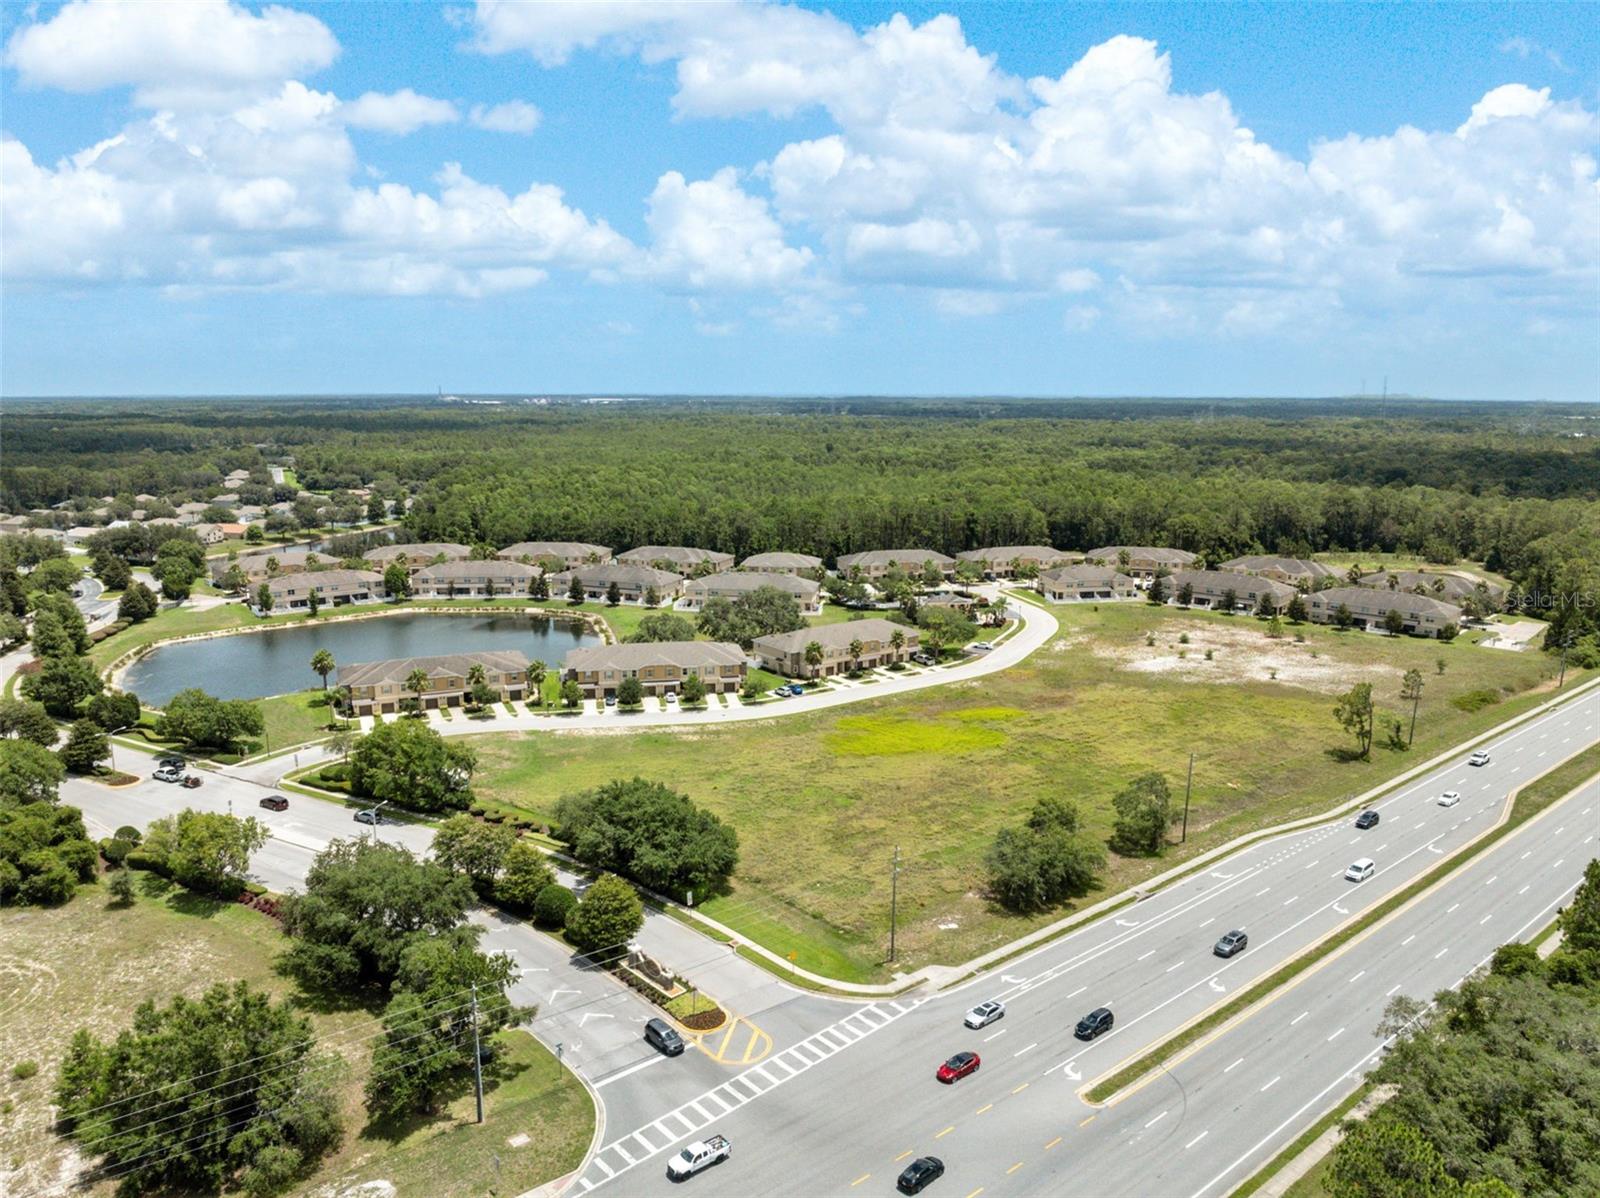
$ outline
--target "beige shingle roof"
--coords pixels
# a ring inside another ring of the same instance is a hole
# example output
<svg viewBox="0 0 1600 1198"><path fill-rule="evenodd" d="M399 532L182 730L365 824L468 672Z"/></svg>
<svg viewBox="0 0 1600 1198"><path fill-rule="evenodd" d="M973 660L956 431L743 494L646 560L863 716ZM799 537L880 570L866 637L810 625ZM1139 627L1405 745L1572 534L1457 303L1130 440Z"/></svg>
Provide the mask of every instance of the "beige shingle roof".
<svg viewBox="0 0 1600 1198"><path fill-rule="evenodd" d="M516 673L525 671L530 663L528 658L519 650L496 650L432 656L420 656L353 664L339 667L335 676L336 685L357 687L389 683L403 683L413 670L421 669L430 677L465 677L474 664L483 664L487 670L503 673Z"/></svg>

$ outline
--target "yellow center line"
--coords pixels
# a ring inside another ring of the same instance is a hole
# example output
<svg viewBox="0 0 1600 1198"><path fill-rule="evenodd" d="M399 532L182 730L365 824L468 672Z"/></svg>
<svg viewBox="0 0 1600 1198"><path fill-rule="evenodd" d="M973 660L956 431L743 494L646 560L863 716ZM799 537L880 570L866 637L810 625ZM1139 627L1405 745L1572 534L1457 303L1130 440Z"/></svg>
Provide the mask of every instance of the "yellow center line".
<svg viewBox="0 0 1600 1198"><path fill-rule="evenodd" d="M870 1178L871 1174L867 1173L860 1176L851 1183L852 1187L859 1185Z"/></svg>
<svg viewBox="0 0 1600 1198"><path fill-rule="evenodd" d="M977 1198L977 1196L984 1192L984 1187L978 1187L966 1196L966 1198Z"/></svg>
<svg viewBox="0 0 1600 1198"><path fill-rule="evenodd" d="M1062 1138L1058 1136L1044 1147L1047 1150L1052 1149L1061 1142Z"/></svg>
<svg viewBox="0 0 1600 1198"><path fill-rule="evenodd" d="M952 1124L936 1134L935 1139L941 1138L950 1132L954 1130L954 1126Z"/></svg>
<svg viewBox="0 0 1600 1198"><path fill-rule="evenodd" d="M984 1113L993 1107L994 1103L989 1103L979 1109L974 1113L980 1114Z"/></svg>
<svg viewBox="0 0 1600 1198"><path fill-rule="evenodd" d="M1009 1175L1021 1168L1023 1163L1019 1161L1006 1170L1006 1174Z"/></svg>
<svg viewBox="0 0 1600 1198"><path fill-rule="evenodd" d="M1013 1090L1012 1094L1020 1093L1021 1091L1026 1089L1031 1083L1024 1082Z"/></svg>
<svg viewBox="0 0 1600 1198"><path fill-rule="evenodd" d="M914 1150L907 1150L895 1158L894 1163L897 1163L907 1157L911 1156Z"/></svg>
<svg viewBox="0 0 1600 1198"><path fill-rule="evenodd" d="M1097 1117L1096 1115L1091 1115L1080 1122L1079 1127L1085 1127Z"/></svg>

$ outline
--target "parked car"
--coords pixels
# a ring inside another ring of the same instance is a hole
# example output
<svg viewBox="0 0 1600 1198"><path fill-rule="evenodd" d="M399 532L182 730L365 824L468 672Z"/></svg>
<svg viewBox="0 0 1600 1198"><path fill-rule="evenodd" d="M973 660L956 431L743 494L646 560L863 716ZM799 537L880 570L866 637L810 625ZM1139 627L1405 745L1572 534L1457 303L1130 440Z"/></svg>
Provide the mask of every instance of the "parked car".
<svg viewBox="0 0 1600 1198"><path fill-rule="evenodd" d="M987 641L975 641L968 648L978 652L986 652L991 651L994 647L992 643Z"/></svg>
<svg viewBox="0 0 1600 1198"><path fill-rule="evenodd" d="M669 705L675 705L678 701L677 695L675 692L667 691L664 697L664 702Z"/></svg>
<svg viewBox="0 0 1600 1198"><path fill-rule="evenodd" d="M1437 800L1437 805L1443 807L1452 807L1458 804L1461 797L1459 792L1454 790L1450 790L1442 793Z"/></svg>
<svg viewBox="0 0 1600 1198"><path fill-rule="evenodd" d="M157 759L157 764L158 768L168 768L182 770L187 764L186 759L180 756L167 755Z"/></svg>
<svg viewBox="0 0 1600 1198"><path fill-rule="evenodd" d="M917 653L912 655L911 659L914 663L925 666L931 666L936 664L936 660L932 655L925 653Z"/></svg>
<svg viewBox="0 0 1600 1198"><path fill-rule="evenodd" d="M685 1051L684 1041L676 1030L660 1018L650 1018L645 1025L644 1040L668 1057L680 1055Z"/></svg>
<svg viewBox="0 0 1600 1198"><path fill-rule="evenodd" d="M955 1053L936 1070L936 1079L943 1083L952 1083L977 1071L981 1063L978 1054L968 1051Z"/></svg>
<svg viewBox="0 0 1600 1198"><path fill-rule="evenodd" d="M198 788L203 784L203 780L200 776L193 774L189 774L182 777L180 785L184 788L191 789Z"/></svg>
<svg viewBox="0 0 1600 1198"><path fill-rule="evenodd" d="M964 1021L966 1027L974 1029L980 1029L1001 1018L1005 1015L1006 1008L1000 1000L989 1000L976 1006L966 1014Z"/></svg>
<svg viewBox="0 0 1600 1198"><path fill-rule="evenodd" d="M286 810L289 805L287 798L280 794L273 794L262 798L259 802L259 806L266 809L280 812Z"/></svg>
<svg viewBox="0 0 1600 1198"><path fill-rule="evenodd" d="M609 708L617 706L617 697L614 695L607 695L604 699L604 706Z"/></svg>
<svg viewBox="0 0 1600 1198"><path fill-rule="evenodd" d="M731 1158L731 1145L725 1136L712 1134L703 1140L689 1143L676 1155L667 1162L666 1171L669 1180L682 1181L700 1171Z"/></svg>
<svg viewBox="0 0 1600 1198"><path fill-rule="evenodd" d="M1374 827L1379 823L1380 817L1377 811L1369 809L1358 815L1354 827L1364 830Z"/></svg>
<svg viewBox="0 0 1600 1198"><path fill-rule="evenodd" d="M1214 946L1214 954L1219 957L1230 958L1246 948L1248 941L1247 934L1242 930L1232 930L1221 937Z"/></svg>
<svg viewBox="0 0 1600 1198"><path fill-rule="evenodd" d="M1355 882L1362 882L1373 876L1375 869L1375 862L1371 859L1363 858L1357 860L1348 867L1344 876L1348 880Z"/></svg>
<svg viewBox="0 0 1600 1198"><path fill-rule="evenodd" d="M353 817L356 822L372 825L381 824L382 820L381 814L375 809L362 809L355 812Z"/></svg>
<svg viewBox="0 0 1600 1198"><path fill-rule="evenodd" d="M897 1181L897 1188L902 1194L913 1195L918 1194L929 1184L943 1175L945 1167L940 1158L929 1156L916 1158L902 1171Z"/></svg>
<svg viewBox="0 0 1600 1198"><path fill-rule="evenodd" d="M177 783L184 777L180 768L163 767L153 771L153 779L169 783Z"/></svg>
<svg viewBox="0 0 1600 1198"><path fill-rule="evenodd" d="M1484 750L1477 750L1469 757L1468 764L1472 766L1479 767L1489 764L1491 760L1490 754Z"/></svg>
<svg viewBox="0 0 1600 1198"><path fill-rule="evenodd" d="M1101 1007L1095 1009L1079 1020L1075 1028L1075 1036L1080 1039L1092 1040L1111 1029L1115 1018L1109 1008Z"/></svg>

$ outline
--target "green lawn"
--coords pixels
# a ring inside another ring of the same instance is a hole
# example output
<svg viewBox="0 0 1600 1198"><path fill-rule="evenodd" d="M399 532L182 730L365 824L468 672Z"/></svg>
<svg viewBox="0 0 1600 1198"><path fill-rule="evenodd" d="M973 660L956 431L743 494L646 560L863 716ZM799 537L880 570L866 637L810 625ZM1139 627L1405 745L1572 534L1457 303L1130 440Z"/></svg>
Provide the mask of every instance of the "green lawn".
<svg viewBox="0 0 1600 1198"><path fill-rule="evenodd" d="M1061 915L1017 918L995 909L981 894L982 858L998 827L1020 821L1038 797L1055 794L1078 802L1089 830L1102 839L1111 831L1110 799L1133 775L1154 768L1165 773L1180 799L1188 753L1197 754L1188 844L1157 860L1109 858L1108 887L1121 890L1211 846L1350 797L1538 701L1554 670L1542 656L1305 626L1274 642L1254 618L1107 604L1057 608L1060 634L1020 666L982 680L810 714L720 728L575 736L536 732L474 740L483 765L476 786L487 797L546 819L560 794L635 774L668 781L733 823L742 841L734 892L714 905L716 917L781 952L799 951L799 964L846 978L884 977L892 850L900 845L900 967L963 960ZM1400 676L1410 666L1423 671L1426 686L1413 750L1375 747L1370 763L1344 759L1351 742L1332 717L1335 695L1357 680L1372 681L1383 712L1401 715ZM1474 712L1461 712L1448 699L1481 688L1504 699Z"/></svg>
<svg viewBox="0 0 1600 1198"><path fill-rule="evenodd" d="M333 713L325 701L326 696L320 688L266 698L260 701L266 727L266 741L257 751L272 751L318 739L328 735L326 726L333 717Z"/></svg>
<svg viewBox="0 0 1600 1198"><path fill-rule="evenodd" d="M89 656L96 666L103 669L119 656L144 644L186 635L254 625L260 622L241 604L227 604L201 611L190 607L165 610L153 617L102 640L91 649Z"/></svg>
<svg viewBox="0 0 1600 1198"><path fill-rule="evenodd" d="M0 1008L6 1011L6 1058L0 1065L0 1133L8 1193L48 1193L72 1175L74 1154L51 1130L49 1098L60 1059L74 1030L85 1026L104 1036L127 1024L134 1006L147 999L163 1004L179 994L195 997L216 980L244 979L283 997L297 992L272 966L284 940L270 919L236 904L201 899L150 875L136 875L144 892L130 909L107 908L102 887L87 885L71 903L55 909L0 908ZM319 1037L335 1039L353 1067L346 1091L344 1146L294 1192L382 1179L393 1183L401 1195L472 1195L520 1193L573 1170L581 1161L595 1126L594 1107L586 1089L528 1034L520 1031L501 1036L501 1052L485 1075L487 1122L474 1125L470 1089L464 1082L443 1115L380 1137L365 1127L360 1095L377 1018L365 1008L327 1012L317 1004L306 1008ZM38 1075L18 1081L10 1070L21 1059L38 1062ZM116 1186L107 1182L79 1192L109 1198ZM506 1142L520 1133L530 1137L521 1149Z"/></svg>

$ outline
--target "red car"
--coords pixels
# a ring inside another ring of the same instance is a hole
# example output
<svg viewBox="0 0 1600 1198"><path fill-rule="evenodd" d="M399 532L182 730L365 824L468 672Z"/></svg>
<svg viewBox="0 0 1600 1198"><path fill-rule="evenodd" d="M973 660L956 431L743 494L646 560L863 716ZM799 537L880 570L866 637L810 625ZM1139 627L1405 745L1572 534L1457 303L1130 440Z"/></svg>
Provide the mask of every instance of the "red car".
<svg viewBox="0 0 1600 1198"><path fill-rule="evenodd" d="M974 1052L964 1051L954 1055L941 1065L936 1074L937 1080L943 1083L952 1083L976 1071L980 1065L980 1057Z"/></svg>

